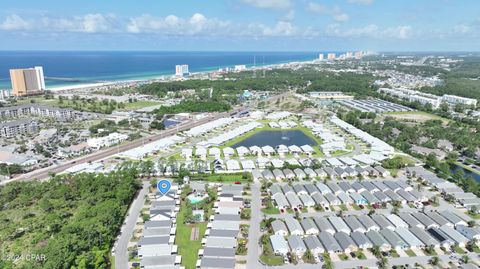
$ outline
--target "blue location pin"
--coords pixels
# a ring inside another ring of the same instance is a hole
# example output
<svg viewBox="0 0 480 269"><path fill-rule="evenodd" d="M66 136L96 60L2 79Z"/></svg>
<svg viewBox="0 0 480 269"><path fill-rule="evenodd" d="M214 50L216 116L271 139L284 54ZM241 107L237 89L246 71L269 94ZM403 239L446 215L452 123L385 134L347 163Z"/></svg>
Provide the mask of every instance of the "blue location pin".
<svg viewBox="0 0 480 269"><path fill-rule="evenodd" d="M164 180L160 180L157 184L157 188L161 195L164 195L168 193L171 187L171 182L169 180L163 179Z"/></svg>

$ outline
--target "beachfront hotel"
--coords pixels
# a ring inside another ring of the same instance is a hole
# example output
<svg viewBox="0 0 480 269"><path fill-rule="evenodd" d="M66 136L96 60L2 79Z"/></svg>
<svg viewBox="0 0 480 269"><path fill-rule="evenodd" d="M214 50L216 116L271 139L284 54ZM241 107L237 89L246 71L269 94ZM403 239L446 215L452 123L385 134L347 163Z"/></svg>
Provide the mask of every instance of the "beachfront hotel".
<svg viewBox="0 0 480 269"><path fill-rule="evenodd" d="M26 96L30 95L39 94L46 90L45 83L44 79L43 68L39 66L38 67L23 69L10 69L10 75L12 86L12 92L13 96Z"/></svg>

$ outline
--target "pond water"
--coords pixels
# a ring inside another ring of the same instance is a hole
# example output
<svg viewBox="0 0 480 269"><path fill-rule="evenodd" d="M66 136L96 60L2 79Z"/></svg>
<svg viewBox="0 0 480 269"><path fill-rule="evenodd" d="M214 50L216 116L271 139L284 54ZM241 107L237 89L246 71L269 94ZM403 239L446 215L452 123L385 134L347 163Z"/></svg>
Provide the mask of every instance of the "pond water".
<svg viewBox="0 0 480 269"><path fill-rule="evenodd" d="M287 146L294 145L300 146L305 145L309 145L313 146L317 145L314 139L308 136L303 132L299 130L291 130L289 131L262 131L255 134L232 146L235 148L242 146L249 147L254 146L258 146L260 147L269 145L275 148L277 146L282 144Z"/></svg>
<svg viewBox="0 0 480 269"><path fill-rule="evenodd" d="M455 164L453 164L449 167L451 167L451 171L454 175L458 170L462 169L465 175L465 177L471 177L475 179L476 181L480 183L480 175L471 171L468 170Z"/></svg>

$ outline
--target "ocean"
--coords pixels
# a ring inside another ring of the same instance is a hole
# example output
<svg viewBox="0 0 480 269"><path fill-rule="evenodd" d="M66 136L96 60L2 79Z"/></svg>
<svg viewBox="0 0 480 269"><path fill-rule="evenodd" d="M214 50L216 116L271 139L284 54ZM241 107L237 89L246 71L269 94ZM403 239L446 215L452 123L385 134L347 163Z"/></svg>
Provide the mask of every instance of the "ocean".
<svg viewBox="0 0 480 269"><path fill-rule="evenodd" d="M9 74L9 69L16 68L24 68L36 66L43 66L47 87L55 87L111 81L138 80L143 80L155 78L165 75L174 75L176 64L189 64L189 72L197 72L217 70L221 68L244 64L250 67L254 65L254 57L257 66L283 63L295 61L306 61L318 58L318 52L163 52L117 51L113 52L101 51L96 52L88 51L0 51L0 89L11 89Z"/></svg>

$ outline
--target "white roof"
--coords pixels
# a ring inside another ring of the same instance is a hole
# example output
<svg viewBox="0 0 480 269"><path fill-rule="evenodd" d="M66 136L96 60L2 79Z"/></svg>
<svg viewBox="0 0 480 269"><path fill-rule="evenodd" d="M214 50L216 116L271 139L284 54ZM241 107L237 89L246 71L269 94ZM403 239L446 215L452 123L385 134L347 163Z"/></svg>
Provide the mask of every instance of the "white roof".
<svg viewBox="0 0 480 269"><path fill-rule="evenodd" d="M190 130L186 131L186 135L189 136L198 136L208 132L212 130L229 124L235 121L235 119L231 118L220 118L220 119L209 122L196 127L191 128Z"/></svg>
<svg viewBox="0 0 480 269"><path fill-rule="evenodd" d="M226 163L227 170L233 171L234 170L239 170L241 169L240 166L239 162L237 160L229 159L231 160L227 160Z"/></svg>
<svg viewBox="0 0 480 269"><path fill-rule="evenodd" d="M309 153L314 152L314 149L309 145L305 145L301 146L301 148L304 152Z"/></svg>
<svg viewBox="0 0 480 269"><path fill-rule="evenodd" d="M241 162L243 169L253 169L255 168L255 164L254 164L253 160L242 160Z"/></svg>

